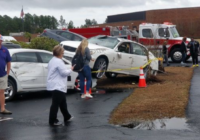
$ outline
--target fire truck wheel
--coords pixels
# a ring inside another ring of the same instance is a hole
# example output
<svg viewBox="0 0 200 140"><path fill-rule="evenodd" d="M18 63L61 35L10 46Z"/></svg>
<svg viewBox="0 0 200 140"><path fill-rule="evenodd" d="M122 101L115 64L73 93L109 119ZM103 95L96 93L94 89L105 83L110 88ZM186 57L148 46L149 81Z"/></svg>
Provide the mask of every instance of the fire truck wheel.
<svg viewBox="0 0 200 140"><path fill-rule="evenodd" d="M94 71L98 71L100 72L93 73L93 76L98 79L102 78L104 76L105 72L107 69L108 64L106 60L107 59L100 57L102 58L98 58L95 63L94 67Z"/></svg>
<svg viewBox="0 0 200 140"><path fill-rule="evenodd" d="M171 58L173 62L180 63L182 59L182 54L179 48L174 48L176 49L173 49L171 54Z"/></svg>
<svg viewBox="0 0 200 140"><path fill-rule="evenodd" d="M107 72L105 73L106 77L111 79L116 78L118 74L116 73L111 72Z"/></svg>

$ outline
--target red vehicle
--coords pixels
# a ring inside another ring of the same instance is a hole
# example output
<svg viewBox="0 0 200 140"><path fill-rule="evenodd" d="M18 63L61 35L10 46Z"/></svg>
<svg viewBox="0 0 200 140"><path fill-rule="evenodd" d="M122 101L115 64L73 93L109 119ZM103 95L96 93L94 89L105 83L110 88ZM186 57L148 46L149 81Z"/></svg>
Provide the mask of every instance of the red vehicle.
<svg viewBox="0 0 200 140"><path fill-rule="evenodd" d="M168 22L164 22L164 24L159 24L143 23L139 25L139 33L135 30L130 30L126 27L125 26L121 27L97 27L85 28L69 29L69 31L79 34L87 38L89 38L98 35L104 35L115 36L132 40L137 41L142 44L148 47L153 47L157 46L158 48L162 48L162 46L163 42L167 39L168 56L171 57L172 61L175 62L181 62L182 58L182 55L180 51L180 46L183 37L180 37L180 36L176 28L176 25L172 25L174 24ZM188 51L186 59L189 59L190 55L189 51ZM191 39L187 39L187 44L190 40Z"/></svg>

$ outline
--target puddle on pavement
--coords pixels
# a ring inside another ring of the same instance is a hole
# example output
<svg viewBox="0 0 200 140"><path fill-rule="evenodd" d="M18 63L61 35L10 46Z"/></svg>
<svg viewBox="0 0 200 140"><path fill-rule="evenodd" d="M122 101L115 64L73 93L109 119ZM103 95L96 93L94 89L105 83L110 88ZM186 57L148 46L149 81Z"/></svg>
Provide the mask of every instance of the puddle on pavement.
<svg viewBox="0 0 200 140"><path fill-rule="evenodd" d="M157 120L159 119L152 121L145 121L130 123L132 124L123 125L121 126L135 129L146 130L190 130L188 123L187 125L187 120L184 118L172 118L170 119L161 119Z"/></svg>

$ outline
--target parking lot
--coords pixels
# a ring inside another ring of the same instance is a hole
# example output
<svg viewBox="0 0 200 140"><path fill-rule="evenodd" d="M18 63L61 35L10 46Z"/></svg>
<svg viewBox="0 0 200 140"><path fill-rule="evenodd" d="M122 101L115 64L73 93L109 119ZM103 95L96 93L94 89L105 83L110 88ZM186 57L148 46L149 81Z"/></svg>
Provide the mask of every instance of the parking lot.
<svg viewBox="0 0 200 140"><path fill-rule="evenodd" d="M187 129L171 130L138 130L126 128L118 126L110 125L108 121L110 114L115 108L122 100L130 95L134 89L129 89L113 91L108 91L104 94L94 94L94 99L86 100L82 100L79 95L79 93L69 89L67 96L68 108L70 112L75 118L65 126L53 127L48 126L48 120L49 110L51 102L51 95L45 92L41 92L18 95L15 100L11 102L7 102L6 107L10 109L14 114L10 116L4 116L0 115L2 117L13 118L10 120L0 122L0 140L31 140L35 139L46 140L52 139L53 140L79 140L83 139L94 140L110 139L129 140L161 140L159 139L167 140L171 139L182 140L199 140L200 120L199 122L200 112L200 106L198 103L200 99L198 93L199 89L198 82L200 79L200 77L196 75L200 75L200 68L195 68L194 72L194 76L192 82L190 98L188 107L186 111L187 119L186 126L187 124ZM59 112L58 118L62 121L62 117ZM175 64L171 63L171 66L180 66L179 64ZM190 60L187 65L192 65Z"/></svg>

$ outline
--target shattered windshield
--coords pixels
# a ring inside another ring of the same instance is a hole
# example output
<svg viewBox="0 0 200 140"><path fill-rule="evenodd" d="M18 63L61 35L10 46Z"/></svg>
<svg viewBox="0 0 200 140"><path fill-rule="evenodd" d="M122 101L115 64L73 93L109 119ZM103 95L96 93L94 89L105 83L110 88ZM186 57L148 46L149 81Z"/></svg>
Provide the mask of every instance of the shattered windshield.
<svg viewBox="0 0 200 140"><path fill-rule="evenodd" d="M180 37L180 36L176 28L177 27L170 27L171 32L174 38Z"/></svg>
<svg viewBox="0 0 200 140"><path fill-rule="evenodd" d="M117 38L108 37L106 36L101 37L97 36L99 37L93 37L89 39L88 40L89 43L91 43L102 46L113 49L114 47L115 49L115 47L119 42Z"/></svg>

